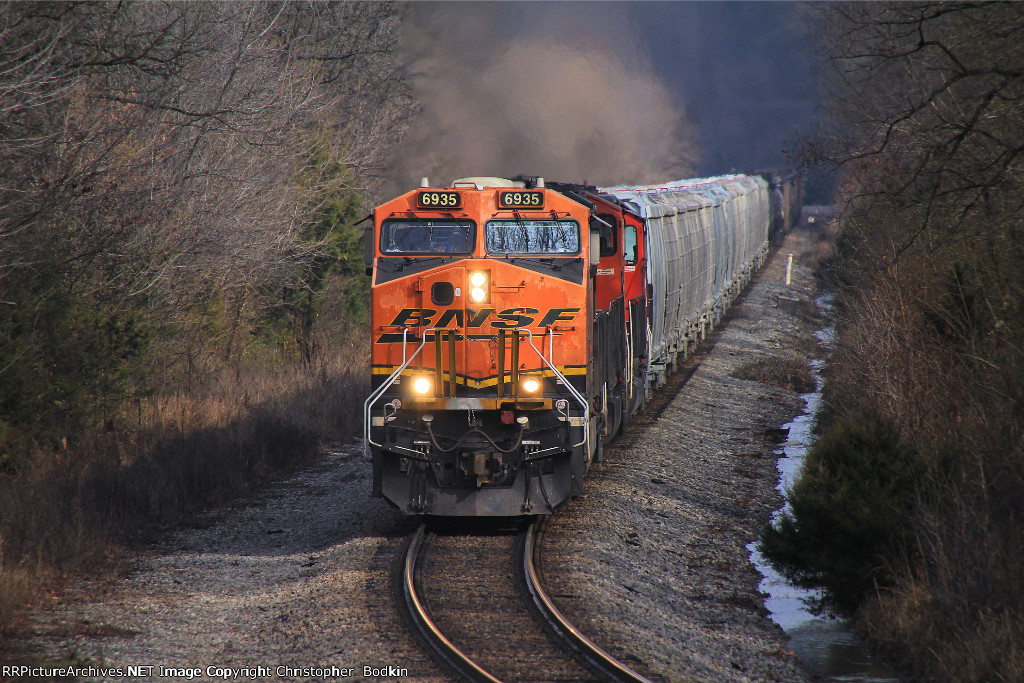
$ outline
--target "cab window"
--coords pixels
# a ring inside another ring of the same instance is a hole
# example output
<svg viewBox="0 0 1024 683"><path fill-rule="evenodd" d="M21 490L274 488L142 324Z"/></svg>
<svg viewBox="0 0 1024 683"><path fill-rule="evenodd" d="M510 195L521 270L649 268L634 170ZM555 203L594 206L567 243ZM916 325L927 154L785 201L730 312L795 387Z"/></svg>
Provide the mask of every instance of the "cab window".
<svg viewBox="0 0 1024 683"><path fill-rule="evenodd" d="M610 214L598 214L599 222L598 220L597 225L600 231L601 238L600 257L614 256L617 252L616 225L616 218Z"/></svg>
<svg viewBox="0 0 1024 683"><path fill-rule="evenodd" d="M380 250L382 254L469 254L473 251L475 240L475 226L472 221L464 220L388 220L381 225Z"/></svg>
<svg viewBox="0 0 1024 683"><path fill-rule="evenodd" d="M637 227L626 224L623 230L623 246L625 261L625 265L635 265L638 259L637 232Z"/></svg>
<svg viewBox="0 0 1024 683"><path fill-rule="evenodd" d="M524 220L490 220L485 225L485 244L488 254L577 254L581 251L579 223L573 220Z"/></svg>

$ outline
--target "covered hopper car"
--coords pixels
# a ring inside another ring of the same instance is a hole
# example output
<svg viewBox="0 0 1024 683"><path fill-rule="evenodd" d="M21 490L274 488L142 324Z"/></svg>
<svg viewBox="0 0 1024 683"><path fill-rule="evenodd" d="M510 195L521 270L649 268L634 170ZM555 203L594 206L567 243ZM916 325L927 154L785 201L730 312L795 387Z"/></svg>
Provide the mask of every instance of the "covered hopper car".
<svg viewBox="0 0 1024 683"><path fill-rule="evenodd" d="M602 457L603 445L622 432L627 422L721 316L766 256L770 237L791 221L792 207L780 205L795 193L796 178L776 176L736 176L680 181L654 186L593 187L545 182L540 178L465 178L439 188L424 186L375 208L365 256L372 279L372 390L364 405L364 452L373 464L373 491L409 514L460 516L509 516L551 513L558 504L581 492L587 468Z"/></svg>

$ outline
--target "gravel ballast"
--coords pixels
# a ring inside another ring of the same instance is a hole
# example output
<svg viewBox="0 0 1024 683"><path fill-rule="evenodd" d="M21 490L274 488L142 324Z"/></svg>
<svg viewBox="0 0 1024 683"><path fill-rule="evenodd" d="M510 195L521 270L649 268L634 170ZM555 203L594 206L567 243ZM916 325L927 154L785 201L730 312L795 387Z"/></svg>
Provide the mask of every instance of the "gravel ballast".
<svg viewBox="0 0 1024 683"><path fill-rule="evenodd" d="M725 323L706 340L692 375L652 422L630 430L622 441L606 451L604 462L590 473L586 498L568 503L549 523L543 563L548 590L562 596L562 610L585 633L635 668L675 681L806 680L781 628L767 618L758 586L761 576L750 562L747 546L781 503L776 465L780 426L804 409L804 402L794 390L732 376L739 367L754 363L770 370L804 358L794 349L814 347L799 341L814 337L814 282L809 270L796 264L791 286L784 285L787 254L799 250L807 234L791 234L729 311Z"/></svg>
<svg viewBox="0 0 1024 683"><path fill-rule="evenodd" d="M775 466L779 427L801 411L803 403L795 391L731 375L738 368L755 360L770 364L805 356L819 322L813 318L814 281L798 258L790 287L784 284L787 253L803 251L814 237L797 230L774 253L702 348L696 369L674 397L635 421L588 476L584 496L559 508L547 527L542 555L545 584L563 612L591 639L640 670L666 681L808 680L788 647L785 633L768 618L746 546L780 503ZM378 499L370 498L370 467L360 455L358 443L333 448L320 464L268 488L258 496L209 513L201 525L169 534L157 546L140 552L122 577L79 580L35 610L18 649L50 659L96 667L154 666L150 678L160 678L161 667L199 667L199 680L211 680L207 667L246 670L229 680L253 680L253 667L266 667L272 680L322 680L325 666L345 670L345 680L449 680L408 634L394 606L392 564L418 520L405 518ZM123 680L143 677L96 675L86 679Z"/></svg>

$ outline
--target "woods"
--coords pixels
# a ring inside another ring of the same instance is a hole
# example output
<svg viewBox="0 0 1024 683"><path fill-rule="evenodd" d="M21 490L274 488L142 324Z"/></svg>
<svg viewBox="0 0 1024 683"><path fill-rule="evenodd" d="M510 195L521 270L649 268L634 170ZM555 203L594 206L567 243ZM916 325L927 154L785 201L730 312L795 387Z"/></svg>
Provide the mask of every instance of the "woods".
<svg viewBox="0 0 1024 683"><path fill-rule="evenodd" d="M409 103L389 60L396 20L390 7L377 5L209 4L112 5L88 3L4 4L0 24L4 49L0 66L0 158L4 159L0 184L0 365L4 374L2 406L7 442L3 457L8 469L28 438L45 447L115 416L124 401L177 385L190 392L224 364L262 353L260 347L293 345L309 360L312 302L330 273L342 273L354 238L346 233L393 137L401 131Z"/></svg>
<svg viewBox="0 0 1024 683"><path fill-rule="evenodd" d="M1024 202L1022 167L1024 144L1024 7L1016 3L842 3L815 8L814 18L826 56L831 132L807 146L805 158L832 165L840 179L841 233L830 273L837 293L839 339L825 384L827 410L840 431L865 429L864 415L872 415L872 434L894 429L899 439L873 456L916 453L899 472L910 481L913 500L894 505L885 480L857 494L855 519L872 509L883 511L890 529L855 560L872 581L832 601L845 613L856 615L876 644L899 661L906 675L927 680L1020 680L1024 675L1024 548L1020 531L1024 517L1024 347ZM823 473L842 471L850 450L833 430L816 445L814 471L821 491L848 491L850 478L822 480ZM798 516L776 532L791 541L810 528L839 548L846 544L841 524L825 530ZM816 568L793 557L785 542L790 574L806 576ZM833 591L852 565L846 564L818 583ZM862 468L878 468L874 457L861 457Z"/></svg>
<svg viewBox="0 0 1024 683"><path fill-rule="evenodd" d="M31 3L0 4L0 478L0 626L15 594L49 567L65 567L124 530L112 521L163 518L309 456L318 440L345 433L352 409L337 410L339 401L365 381L363 363L353 364L351 326L365 316L360 220L380 186L383 160L406 127L412 104L393 60L399 20L393 6L382 3ZM40 536L59 536L40 549Z"/></svg>
<svg viewBox="0 0 1024 683"><path fill-rule="evenodd" d="M354 431L368 383L363 335L366 290L359 221L379 197L389 153L403 136L417 107L395 62L400 17L391 3L215 2L0 2L0 634L50 578L104 556L148 525L169 523L315 457L318 444ZM792 514L777 530L775 558L803 583L829 589L820 606L852 617L908 676L928 680L1024 680L1024 293L1024 4L883 2L814 4L808 12L826 62L823 78L829 126L801 149L802 160L834 169L841 212L841 237L825 274L835 292L838 340L825 385L826 425ZM448 73L474 75L480 66L458 50ZM458 160L481 150L459 143L442 150ZM445 103L466 117L465 102L442 88ZM808 564L806 545L837 551ZM536 129L531 102L508 90L532 117L520 116Z"/></svg>

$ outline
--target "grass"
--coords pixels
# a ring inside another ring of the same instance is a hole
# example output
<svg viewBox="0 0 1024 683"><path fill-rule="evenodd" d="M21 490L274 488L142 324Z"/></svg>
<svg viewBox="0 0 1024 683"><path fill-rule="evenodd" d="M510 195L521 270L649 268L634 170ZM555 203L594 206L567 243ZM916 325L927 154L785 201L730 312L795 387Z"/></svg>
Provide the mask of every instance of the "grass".
<svg viewBox="0 0 1024 683"><path fill-rule="evenodd" d="M803 357L791 356L780 358L767 358L754 360L746 363L735 369L731 375L736 378L759 381L777 387L800 393L809 393L814 391L816 386L809 364Z"/></svg>
<svg viewBox="0 0 1024 683"><path fill-rule="evenodd" d="M165 395L137 403L116 421L117 429L94 434L73 450L42 454L16 475L0 478L0 636L11 632L22 609L57 577L99 566L155 528L179 523L190 514L260 486L271 477L308 464L317 457L320 444L349 437L360 430L361 398L367 393L369 378L364 347L350 343L332 358L272 369L248 368L221 373L203 395Z"/></svg>

